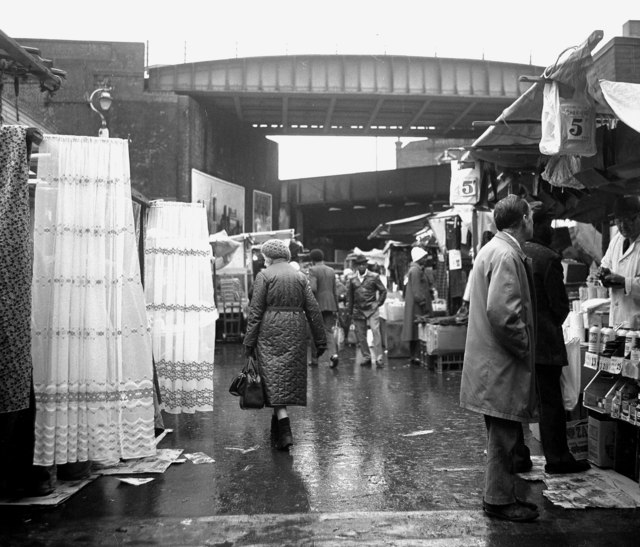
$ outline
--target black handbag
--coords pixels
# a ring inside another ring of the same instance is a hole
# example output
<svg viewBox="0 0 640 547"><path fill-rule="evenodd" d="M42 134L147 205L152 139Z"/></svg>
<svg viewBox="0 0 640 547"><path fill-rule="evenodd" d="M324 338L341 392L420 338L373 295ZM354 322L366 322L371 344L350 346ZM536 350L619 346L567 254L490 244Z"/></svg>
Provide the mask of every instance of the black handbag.
<svg viewBox="0 0 640 547"><path fill-rule="evenodd" d="M263 408L265 404L263 386L261 378L257 370L253 357L248 357L246 365L238 376L234 378L229 389L231 394L240 398L239 404L241 409L259 409Z"/></svg>

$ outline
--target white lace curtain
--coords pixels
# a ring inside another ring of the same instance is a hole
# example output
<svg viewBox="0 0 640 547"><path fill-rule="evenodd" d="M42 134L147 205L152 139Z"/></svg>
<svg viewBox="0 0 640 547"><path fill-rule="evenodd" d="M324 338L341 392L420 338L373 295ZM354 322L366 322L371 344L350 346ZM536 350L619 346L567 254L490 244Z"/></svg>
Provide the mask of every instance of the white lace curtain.
<svg viewBox="0 0 640 547"><path fill-rule="evenodd" d="M106 461L147 456L155 454L151 335L146 312L135 238L130 185L128 145L127 140L47 135L41 145L35 206L32 336L32 350L37 409L34 464L47 465L89 460Z"/></svg>
<svg viewBox="0 0 640 547"><path fill-rule="evenodd" d="M157 201L150 204L145 245L145 290L148 314L151 320L153 347L163 409L170 413L189 413L213 410L213 375L215 340L215 323L218 315L214 300L211 260L212 255L204 206L199 203L188 203Z"/></svg>

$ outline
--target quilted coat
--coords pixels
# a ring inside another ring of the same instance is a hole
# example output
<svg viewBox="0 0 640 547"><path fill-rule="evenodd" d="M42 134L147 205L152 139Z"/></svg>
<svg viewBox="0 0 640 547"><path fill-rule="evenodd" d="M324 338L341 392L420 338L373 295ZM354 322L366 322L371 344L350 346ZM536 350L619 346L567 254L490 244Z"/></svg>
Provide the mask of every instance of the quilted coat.
<svg viewBox="0 0 640 547"><path fill-rule="evenodd" d="M254 282L252 299L250 304L244 346L254 347L265 390L266 406L287 405L306 405L307 397L307 349L308 323L317 348L326 348L327 344L321 312L312 292L306 274L295 270L285 259L275 259L270 267L258 273Z"/></svg>
<svg viewBox="0 0 640 547"><path fill-rule="evenodd" d="M479 251L472 269L470 279L470 306L460 394L460 403L462 407L482 414L519 422L535 422L537 403L534 366L535 346L535 298L530 260L511 238L503 232L499 233Z"/></svg>

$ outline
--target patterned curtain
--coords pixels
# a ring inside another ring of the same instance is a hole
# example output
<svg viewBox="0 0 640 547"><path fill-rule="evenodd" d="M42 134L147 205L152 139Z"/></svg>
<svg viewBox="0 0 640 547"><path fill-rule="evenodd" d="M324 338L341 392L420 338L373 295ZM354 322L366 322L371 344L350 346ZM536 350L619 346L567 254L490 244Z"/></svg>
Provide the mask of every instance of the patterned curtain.
<svg viewBox="0 0 640 547"><path fill-rule="evenodd" d="M213 374L215 339L215 325L218 314L215 306L211 263L212 255L205 208L202 203L183 203L158 201L150 203L145 248L145 289L148 313L152 324L153 353L155 358L163 409L174 414L213 410Z"/></svg>
<svg viewBox="0 0 640 547"><path fill-rule="evenodd" d="M28 174L26 127L18 126L0 126L0 413L13 412L28 408L32 372L30 330L32 249L29 215Z"/></svg>
<svg viewBox="0 0 640 547"><path fill-rule="evenodd" d="M131 202L128 145L127 140L47 135L41 145L35 205L32 335L32 350L37 413L36 426L35 465L47 465L91 460L100 462L153 455L155 451L151 339L140 275Z"/></svg>

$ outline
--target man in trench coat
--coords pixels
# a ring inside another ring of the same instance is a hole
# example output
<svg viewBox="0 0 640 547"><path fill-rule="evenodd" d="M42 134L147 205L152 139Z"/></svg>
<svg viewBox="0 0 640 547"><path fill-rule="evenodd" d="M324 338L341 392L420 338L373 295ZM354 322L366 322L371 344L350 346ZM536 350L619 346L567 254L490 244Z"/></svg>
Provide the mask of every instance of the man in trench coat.
<svg viewBox="0 0 640 547"><path fill-rule="evenodd" d="M522 423L537 421L534 359L535 353L535 304L533 279L530 264L520 245L533 235L532 211L528 202L515 195L510 195L496 203L494 219L498 234L478 252L470 277L470 295L468 328L461 384L460 403L462 407L484 415L488 438L483 509L488 516L513 521L530 521L538 517L537 507L533 504L517 499L515 495L515 476L513 468L513 451L522 439Z"/></svg>

